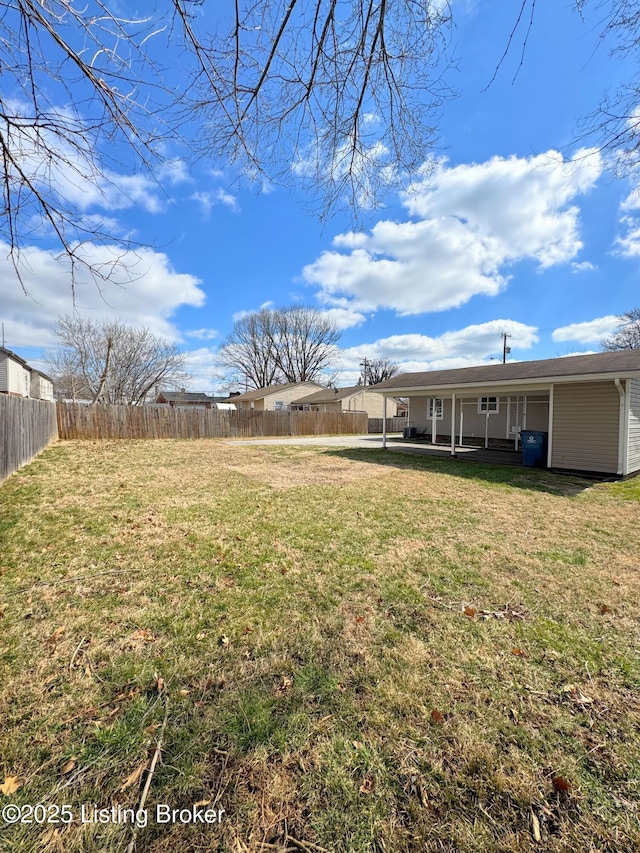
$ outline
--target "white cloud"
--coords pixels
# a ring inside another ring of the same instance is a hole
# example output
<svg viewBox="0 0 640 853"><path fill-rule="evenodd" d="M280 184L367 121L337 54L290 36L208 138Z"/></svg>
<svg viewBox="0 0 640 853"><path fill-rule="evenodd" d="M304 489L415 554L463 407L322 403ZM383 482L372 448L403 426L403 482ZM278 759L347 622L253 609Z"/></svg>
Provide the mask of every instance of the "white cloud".
<svg viewBox="0 0 640 853"><path fill-rule="evenodd" d="M559 342L566 341L573 341L583 343L590 343L598 341L611 335L620 324L619 317L614 315L608 315L589 321L573 324L555 329L552 334L552 340Z"/></svg>
<svg viewBox="0 0 640 853"><path fill-rule="evenodd" d="M577 273L582 272L593 271L597 269L597 266L590 262L586 261L582 262L572 262L571 267L572 273Z"/></svg>
<svg viewBox="0 0 640 853"><path fill-rule="evenodd" d="M132 325L149 327L154 334L173 341L180 340L180 333L170 319L181 305L203 306L205 299L200 280L193 276L176 272L165 254L148 249L124 252L117 247L102 246L86 243L83 247L83 254L87 261L103 268L104 273L113 272L111 281L96 283L82 268L78 268L75 292L76 311L81 317L99 319L122 319ZM33 247L23 248L20 258L22 279L28 295L24 293L8 256L9 246L0 243L0 301L7 340L15 347L38 346L48 347L57 344L52 330L59 315L71 313L74 309L69 268L66 259L57 261L57 253Z"/></svg>
<svg viewBox="0 0 640 853"><path fill-rule="evenodd" d="M189 390L213 395L217 389L217 383L214 377L216 350L207 347L204 347L186 352L185 365L185 370L190 375Z"/></svg>
<svg viewBox="0 0 640 853"><path fill-rule="evenodd" d="M199 329L183 332L186 337L190 337L202 340L211 340L217 337L219 334L218 330L207 328L203 328Z"/></svg>
<svg viewBox="0 0 640 853"><path fill-rule="evenodd" d="M173 186L180 183L192 182L193 179L190 176L185 162L179 158L174 158L164 162L160 167L158 171L158 176L160 181L166 181Z"/></svg>
<svg viewBox="0 0 640 853"><path fill-rule="evenodd" d="M342 330L359 326L363 324L366 320L366 316L359 312L355 311L350 308L336 307L321 311L322 315L335 325L338 329Z"/></svg>
<svg viewBox="0 0 640 853"><path fill-rule="evenodd" d="M236 197L228 193L220 187L213 191L199 191L193 194L191 198L200 204L203 212L206 216L210 215L212 209L219 204L229 207L234 212L239 212L239 207Z"/></svg>
<svg viewBox="0 0 640 853"><path fill-rule="evenodd" d="M494 158L484 163L448 167L445 162L425 165L426 178L411 185L403 195L404 206L418 221L379 221L369 233L344 233L334 239L334 250L326 251L302 272L307 283L318 285L327 304L346 298L354 310L363 312L386 308L404 316L460 306L477 294L496 295L509 283L508 265L527 259L537 262L540 269L571 261L581 249L578 208L569 202L593 187L603 167L595 152L580 152L569 162L553 150L546 154L528 158Z"/></svg>
<svg viewBox="0 0 640 853"><path fill-rule="evenodd" d="M85 134L86 148L74 147L70 141L82 126L82 119L67 108L51 108L51 118L61 127L68 129L68 140L63 133L54 135L46 127L46 123L35 132L28 118L22 126L20 117L30 115L30 109L22 103L14 100L7 104L17 118L8 137L8 143L21 168L33 184L43 190L47 196L54 194L64 203L74 206L81 211L97 208L110 211L129 208L137 204L152 213L162 211L163 204L158 195L159 187L152 177L145 175L124 175L99 164L97 152L92 148L90 132ZM55 157L50 156L51 151L56 153Z"/></svg>
<svg viewBox="0 0 640 853"><path fill-rule="evenodd" d="M360 373L359 365L364 357L372 359L384 358L400 364L402 372L411 372L472 366L488 362L491 357L501 357L502 349L501 333L506 332L511 335L507 344L513 349L529 349L538 341L537 328L512 320L498 319L481 324L473 325L434 337L418 334L394 335L371 343L341 350L340 358L342 368L341 383L354 385Z"/></svg>
<svg viewBox="0 0 640 853"><path fill-rule="evenodd" d="M617 237L614 244L615 246L614 253L626 258L632 258L640 256L640 219L630 216L623 216L620 220L621 225L626 229L626 235Z"/></svg>
<svg viewBox="0 0 640 853"><path fill-rule="evenodd" d="M234 323L237 322L247 316L258 311L269 309L274 307L274 304L272 300L267 300L260 305L258 309L254 309L248 310L243 309L237 312L232 315L232 319Z"/></svg>

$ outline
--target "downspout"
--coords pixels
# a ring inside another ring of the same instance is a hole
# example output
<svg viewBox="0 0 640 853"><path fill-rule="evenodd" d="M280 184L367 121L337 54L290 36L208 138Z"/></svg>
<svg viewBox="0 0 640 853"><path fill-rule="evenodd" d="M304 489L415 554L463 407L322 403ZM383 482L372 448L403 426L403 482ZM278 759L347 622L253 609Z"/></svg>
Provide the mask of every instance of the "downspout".
<svg viewBox="0 0 640 853"><path fill-rule="evenodd" d="M451 456L455 458L455 417L456 399L456 395L452 393L451 412Z"/></svg>
<svg viewBox="0 0 640 853"><path fill-rule="evenodd" d="M619 420L618 443L618 467L617 474L624 476L627 472L627 421L625 417L626 411L626 393L619 378L615 378L614 382L619 394Z"/></svg>

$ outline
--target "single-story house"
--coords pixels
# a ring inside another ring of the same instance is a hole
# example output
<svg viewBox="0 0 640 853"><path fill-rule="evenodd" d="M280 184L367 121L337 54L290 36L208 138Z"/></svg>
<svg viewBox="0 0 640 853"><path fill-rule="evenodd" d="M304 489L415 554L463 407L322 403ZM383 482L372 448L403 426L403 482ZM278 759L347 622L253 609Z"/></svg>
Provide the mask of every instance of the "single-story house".
<svg viewBox="0 0 640 853"><path fill-rule="evenodd" d="M54 402L53 380L46 374L34 368L31 374L31 397Z"/></svg>
<svg viewBox="0 0 640 853"><path fill-rule="evenodd" d="M211 409L213 403L220 402L227 399L224 397L212 397L205 393L180 391L176 392L165 391L158 393L154 402L158 405L167 405L171 407L195 407Z"/></svg>
<svg viewBox="0 0 640 853"><path fill-rule="evenodd" d="M31 381L32 369L27 362L15 353L0 346L0 393L5 393L12 396L29 397L31 394Z"/></svg>
<svg viewBox="0 0 640 853"><path fill-rule="evenodd" d="M310 381L294 383L285 383L256 389L227 398L226 402L234 403L239 411L251 409L263 411L288 411L293 401L322 389L318 383Z"/></svg>
<svg viewBox="0 0 640 853"><path fill-rule="evenodd" d="M409 399L408 425L433 441L446 441L455 456L456 445L480 443L487 447L495 443L508 444L518 450L521 430L534 430L548 433L546 464L549 469L623 476L640 470L640 349L455 369L403 374L372 386L387 398L400 395ZM383 444L386 448L386 431L383 427Z"/></svg>
<svg viewBox="0 0 640 853"><path fill-rule="evenodd" d="M325 388L292 401L292 407L321 412L365 412L370 418L381 418L383 414L384 400L383 395L373 390L368 386L352 386L344 388ZM396 401L392 397L387 403L387 417L392 417L396 415L397 407Z"/></svg>

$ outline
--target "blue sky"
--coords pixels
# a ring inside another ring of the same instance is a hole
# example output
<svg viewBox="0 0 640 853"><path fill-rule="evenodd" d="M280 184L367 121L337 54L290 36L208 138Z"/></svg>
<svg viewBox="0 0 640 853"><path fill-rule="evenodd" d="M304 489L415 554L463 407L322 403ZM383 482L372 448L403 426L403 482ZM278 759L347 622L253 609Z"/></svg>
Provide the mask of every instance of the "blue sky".
<svg viewBox="0 0 640 853"><path fill-rule="evenodd" d="M220 162L200 161L190 166L177 150L154 174L113 172L103 192L58 178L86 215L110 219L115 233L130 233L147 247L131 260L137 275L106 286L100 295L92 283L79 284L75 308L82 316L120 318L175 341L187 354L187 368L193 376L191 390L216 392L216 350L240 314L267 305L306 304L328 312L342 327L339 385L354 384L363 357L397 360L405 371L479 364L501 355L501 332L510 333L511 359L525 360L598 350L600 339L614 331L616 316L640 304L637 292L640 251L640 197L632 177L616 177L612 154L601 155L589 140L575 144L580 119L596 107L602 95L632 76L631 62L609 58L610 44L599 39L597 15L582 20L569 4L539 4L520 67L525 26L516 33L512 48L489 86L516 18L510 0L453 0L455 25L450 42L457 61L447 78L459 96L444 105L439 121L440 139L428 169L411 182L399 175L382 208L358 210L357 227L348 208L322 224L309 209L314 205L292 174L289 187L252 184ZM0 314L7 346L34 363L56 342L52 332L56 316L73 311L68 276L46 236L35 234L23 253L25 296L9 263L0 257Z"/></svg>

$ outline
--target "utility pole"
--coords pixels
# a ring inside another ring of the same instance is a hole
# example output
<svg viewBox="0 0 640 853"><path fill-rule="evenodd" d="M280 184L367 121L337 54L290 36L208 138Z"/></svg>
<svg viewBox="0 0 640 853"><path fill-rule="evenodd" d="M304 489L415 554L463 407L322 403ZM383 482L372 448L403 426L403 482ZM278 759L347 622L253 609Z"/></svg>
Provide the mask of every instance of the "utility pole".
<svg viewBox="0 0 640 853"><path fill-rule="evenodd" d="M367 357L364 357L362 363L361 361L359 367L363 368L363 384L366 388L367 384L367 373L368 361Z"/></svg>
<svg viewBox="0 0 640 853"><path fill-rule="evenodd" d="M503 339L503 354L502 363L505 364L506 362L506 355L511 353L511 348L507 346L507 338L511 337L511 334L508 334L504 331L501 335Z"/></svg>

